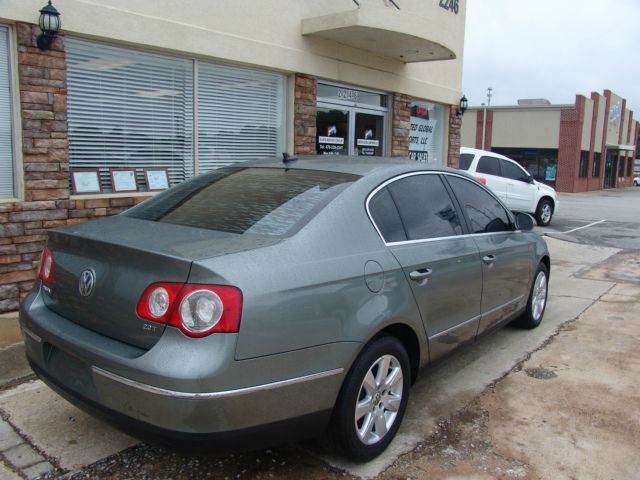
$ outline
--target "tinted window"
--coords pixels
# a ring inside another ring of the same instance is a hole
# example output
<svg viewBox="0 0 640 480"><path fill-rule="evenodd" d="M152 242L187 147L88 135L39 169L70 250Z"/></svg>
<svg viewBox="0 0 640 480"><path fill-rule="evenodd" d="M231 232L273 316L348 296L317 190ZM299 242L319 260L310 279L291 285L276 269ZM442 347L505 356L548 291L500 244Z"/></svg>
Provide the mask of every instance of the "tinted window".
<svg viewBox="0 0 640 480"><path fill-rule="evenodd" d="M500 176L500 172L499 159L495 157L482 156L479 161L476 170L479 173L483 173L498 176Z"/></svg>
<svg viewBox="0 0 640 480"><path fill-rule="evenodd" d="M510 230L510 223L508 215L505 210L495 198L483 189L470 181L457 177L449 176L448 179L462 207L465 211L471 223L472 233L483 233L496 232Z"/></svg>
<svg viewBox="0 0 640 480"><path fill-rule="evenodd" d="M242 168L228 167L198 176L146 201L124 214L136 218L234 233L273 236L284 236L292 233L306 223L324 206L349 184L358 179L357 175L323 171L273 168Z"/></svg>
<svg viewBox="0 0 640 480"><path fill-rule="evenodd" d="M500 160L502 168L502 173L504 177L515 180L526 182L528 182L528 174L521 168L517 165L511 162L504 160Z"/></svg>
<svg viewBox="0 0 640 480"><path fill-rule="evenodd" d="M369 203L369 208L372 218L386 242L395 242L408 240L397 209L391 197L387 188L383 188L372 197Z"/></svg>
<svg viewBox="0 0 640 480"><path fill-rule="evenodd" d="M452 236L462 233L460 222L452 203L439 175L414 175L394 182L387 186L399 211L409 240L413 240Z"/></svg>
<svg viewBox="0 0 640 480"><path fill-rule="evenodd" d="M474 154L470 154L466 153L468 154L462 154L460 155L459 164L459 168L463 170L468 170L474 158Z"/></svg>

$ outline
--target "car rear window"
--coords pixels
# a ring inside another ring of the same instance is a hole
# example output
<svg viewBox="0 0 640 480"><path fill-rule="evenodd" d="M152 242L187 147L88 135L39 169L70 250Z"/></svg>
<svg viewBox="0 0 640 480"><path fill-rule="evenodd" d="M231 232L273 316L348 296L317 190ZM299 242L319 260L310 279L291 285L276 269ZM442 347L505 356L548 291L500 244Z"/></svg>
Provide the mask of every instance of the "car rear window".
<svg viewBox="0 0 640 480"><path fill-rule="evenodd" d="M459 164L459 169L464 170L469 170L469 169L474 158L474 154L470 154L466 153L468 154L462 154L460 155Z"/></svg>
<svg viewBox="0 0 640 480"><path fill-rule="evenodd" d="M350 184L358 179L358 175L334 172L313 170L251 167L245 168L227 167L204 174L170 189L123 213L135 218L195 227L232 233L271 236L287 236L293 234Z"/></svg>

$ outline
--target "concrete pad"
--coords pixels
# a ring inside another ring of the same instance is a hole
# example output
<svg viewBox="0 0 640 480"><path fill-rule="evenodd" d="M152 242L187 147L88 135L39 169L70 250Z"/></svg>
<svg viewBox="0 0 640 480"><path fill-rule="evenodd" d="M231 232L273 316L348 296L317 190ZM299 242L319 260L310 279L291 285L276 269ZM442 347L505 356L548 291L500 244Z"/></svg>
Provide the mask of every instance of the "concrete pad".
<svg viewBox="0 0 640 480"><path fill-rule="evenodd" d="M564 277L557 275L555 271L550 279L549 286L549 290L554 296L559 297L563 296L570 297L575 297L593 300L594 301L612 288L615 284L611 282L603 281L588 280L572 277Z"/></svg>
<svg viewBox="0 0 640 480"><path fill-rule="evenodd" d="M33 480L55 469L50 463L45 461L24 469L22 472L26 476L28 480Z"/></svg>
<svg viewBox="0 0 640 480"><path fill-rule="evenodd" d="M556 265L570 268L570 273L574 273L586 266L592 266L602 262L621 250L615 248L578 244L573 243L545 236L545 240L548 246L551 256L551 268L553 277Z"/></svg>
<svg viewBox="0 0 640 480"><path fill-rule="evenodd" d="M0 419L0 452L24 443L23 439L17 434L9 423L4 420Z"/></svg>
<svg viewBox="0 0 640 480"><path fill-rule="evenodd" d="M522 371L511 374L498 384L491 394L483 395L482 404L489 411L491 441L499 455L528 463L532 478L572 479L577 478L637 478L640 467L640 458L638 454L640 395L637 386L640 373L640 303L636 299L631 309L629 300L640 296L640 287L636 287L636 294L627 296L608 294L586 311L579 320L564 329L546 348L535 353L524 365ZM531 376L530 372L542 369L554 375Z"/></svg>
<svg viewBox="0 0 640 480"><path fill-rule="evenodd" d="M8 384L12 384L21 379L32 375L33 373L26 359L25 352L25 348L23 343L18 343L4 348L0 348L0 388Z"/></svg>
<svg viewBox="0 0 640 480"><path fill-rule="evenodd" d="M600 264L594 266L587 271L580 275L582 278L613 281L617 282L632 283L640 285L640 252L635 251L623 251L616 254Z"/></svg>
<svg viewBox="0 0 640 480"><path fill-rule="evenodd" d="M111 455L138 443L135 439L121 433L105 423L86 414L63 399L39 381L33 381L0 393L0 409L9 415L9 421L37 447L51 457L57 458L61 467L70 470L75 470Z"/></svg>
<svg viewBox="0 0 640 480"><path fill-rule="evenodd" d="M5 459L16 469L23 469L45 461L44 457L38 453L28 444L23 443L2 452Z"/></svg>
<svg viewBox="0 0 640 480"><path fill-rule="evenodd" d="M18 475L18 474L11 470L1 462L0 463L0 479L5 480L22 480L22 477Z"/></svg>
<svg viewBox="0 0 640 480"><path fill-rule="evenodd" d="M0 319L0 349L21 342L22 340L17 314L9 314L11 315L4 314Z"/></svg>

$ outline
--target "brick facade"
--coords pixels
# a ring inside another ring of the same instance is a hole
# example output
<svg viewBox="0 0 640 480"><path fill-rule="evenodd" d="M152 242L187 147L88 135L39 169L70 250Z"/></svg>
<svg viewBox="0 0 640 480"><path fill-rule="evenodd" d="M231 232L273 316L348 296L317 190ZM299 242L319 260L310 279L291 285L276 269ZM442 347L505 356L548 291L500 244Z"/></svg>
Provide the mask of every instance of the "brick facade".
<svg viewBox="0 0 640 480"><path fill-rule="evenodd" d="M449 125L448 148L447 166L454 168L459 168L459 162L461 142L461 134L462 116L458 114L458 109L450 106L449 111Z"/></svg>
<svg viewBox="0 0 640 480"><path fill-rule="evenodd" d="M295 79L294 121L294 153L303 155L316 154L316 119L317 109L316 105L317 95L317 79L306 75L296 74Z"/></svg>
<svg viewBox="0 0 640 480"><path fill-rule="evenodd" d="M483 129L483 124L485 116L485 109L481 109L476 112L476 135L475 148L490 151L492 147L492 137L493 115L494 114L493 110L486 109L486 125L484 129L484 146L482 141Z"/></svg>
<svg viewBox="0 0 640 480"><path fill-rule="evenodd" d="M587 182L588 177L579 177L579 169L581 150L582 131L584 120L585 96L577 95L575 108L561 110L560 120L559 143L557 165L556 190L560 192L578 192L587 190Z"/></svg>
<svg viewBox="0 0 640 480"><path fill-rule="evenodd" d="M411 123L411 107L412 97L397 93L393 95L392 120L392 132L391 157L398 157L407 158L409 154L409 138Z"/></svg>

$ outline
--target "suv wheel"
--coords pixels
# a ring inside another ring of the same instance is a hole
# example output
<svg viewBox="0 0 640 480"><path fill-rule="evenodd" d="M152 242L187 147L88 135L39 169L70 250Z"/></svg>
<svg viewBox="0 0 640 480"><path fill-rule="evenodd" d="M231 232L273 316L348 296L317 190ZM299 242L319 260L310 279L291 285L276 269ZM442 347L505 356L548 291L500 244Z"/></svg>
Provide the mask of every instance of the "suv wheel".
<svg viewBox="0 0 640 480"><path fill-rule="evenodd" d="M551 200L547 199L542 199L538 204L535 214L536 221L539 226L547 226L551 221L553 213L553 206Z"/></svg>

